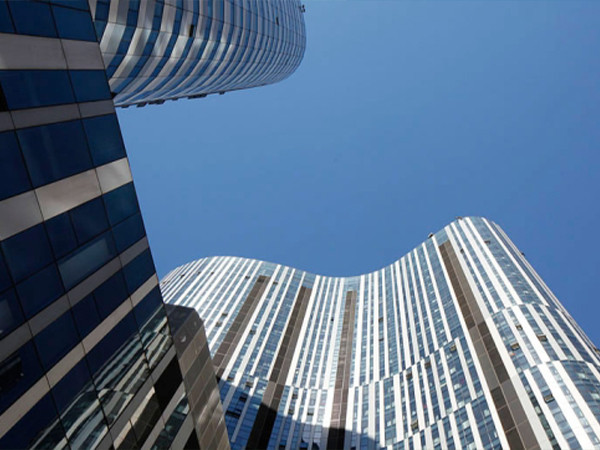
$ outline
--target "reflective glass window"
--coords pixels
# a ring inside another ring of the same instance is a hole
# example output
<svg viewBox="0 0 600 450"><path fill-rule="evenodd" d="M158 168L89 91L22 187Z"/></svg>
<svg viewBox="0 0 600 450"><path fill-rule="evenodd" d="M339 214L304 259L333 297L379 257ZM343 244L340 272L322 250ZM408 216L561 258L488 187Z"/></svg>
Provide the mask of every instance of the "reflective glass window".
<svg viewBox="0 0 600 450"><path fill-rule="evenodd" d="M135 190L132 183L129 183L104 195L104 197L110 223L113 225L138 212L139 208L137 202Z"/></svg>
<svg viewBox="0 0 600 450"><path fill-rule="evenodd" d="M73 89L77 101L80 102L94 101L106 99L111 99L111 95L109 90L108 83L105 72L102 70L72 70L70 73Z"/></svg>
<svg viewBox="0 0 600 450"><path fill-rule="evenodd" d="M122 158L126 156L125 151L117 118L115 114L111 114L84 119L83 122L85 131L87 135L90 151L95 165L101 165Z"/></svg>
<svg viewBox="0 0 600 450"><path fill-rule="evenodd" d="M123 268L128 289L131 294L142 285L149 277L155 273L152 257L149 248L135 258Z"/></svg>
<svg viewBox="0 0 600 450"><path fill-rule="evenodd" d="M53 387L52 391L61 419L64 428L72 448L79 449L96 448L99 441L107 431L107 425L85 361L84 359L77 364Z"/></svg>
<svg viewBox="0 0 600 450"><path fill-rule="evenodd" d="M70 103L74 101L73 93L67 71L57 70L4 70L0 72L0 82L2 85L7 105L9 109L18 109L47 106Z"/></svg>
<svg viewBox="0 0 600 450"><path fill-rule="evenodd" d="M56 265L52 264L44 269L36 273L17 285L17 290L20 301L26 316L30 318L47 306L64 293L64 291Z"/></svg>
<svg viewBox="0 0 600 450"><path fill-rule="evenodd" d="M10 1L8 3L15 27L17 33L53 37L57 36L53 18L50 10L50 6L44 3L27 1Z"/></svg>
<svg viewBox="0 0 600 450"><path fill-rule="evenodd" d="M66 289L70 289L103 265L116 256L116 251L111 233L107 232L83 246L79 248L74 252L59 261L59 270Z"/></svg>
<svg viewBox="0 0 600 450"><path fill-rule="evenodd" d="M40 186L92 168L92 164L83 130L80 121L70 121L18 130L17 133L34 187Z"/></svg>
<svg viewBox="0 0 600 450"><path fill-rule="evenodd" d="M68 213L64 213L53 218L45 222L46 228L48 232L49 239L56 258L60 258L75 249L78 245L74 230Z"/></svg>
<svg viewBox="0 0 600 450"><path fill-rule="evenodd" d="M28 411L23 418L0 439L0 448L12 449L35 448L60 448L61 441L64 441L64 432L58 419L56 409L52 401L50 394L47 394Z"/></svg>
<svg viewBox="0 0 600 450"><path fill-rule="evenodd" d="M20 306L15 293L13 289L10 289L0 294L0 339L2 338L24 322L23 315L21 311Z"/></svg>
<svg viewBox="0 0 600 450"><path fill-rule="evenodd" d="M33 343L29 341L14 353L3 360L0 364L0 395L0 413L3 412L41 377L43 373L41 365L34 348Z"/></svg>
<svg viewBox="0 0 600 450"><path fill-rule="evenodd" d="M72 309L73 314L76 326L82 338L83 338L99 324L101 320L96 305L93 295L89 295L77 303Z"/></svg>
<svg viewBox="0 0 600 450"><path fill-rule="evenodd" d="M4 133L0 133L0 200L30 190L31 188L24 161L14 132L10 131Z"/></svg>
<svg viewBox="0 0 600 450"><path fill-rule="evenodd" d="M127 287L126 286L122 271L119 271L97 288L94 292L94 296L99 314L102 320L106 317L128 297Z"/></svg>
<svg viewBox="0 0 600 450"><path fill-rule="evenodd" d="M101 198L96 198L72 210L70 214L75 233L80 244L84 243L106 230L109 226L104 205Z"/></svg>
<svg viewBox="0 0 600 450"><path fill-rule="evenodd" d="M4 261L4 258L1 251L0 252L0 292L4 291L6 289L12 285L12 282L9 275L8 270Z"/></svg>
<svg viewBox="0 0 600 450"><path fill-rule="evenodd" d="M41 361L47 371L72 349L80 340L70 311L69 310L34 337L36 347L38 348Z"/></svg>
<svg viewBox="0 0 600 450"><path fill-rule="evenodd" d="M96 37L95 32L89 12L57 6L53 6L52 8L59 37L67 39L72 39L92 41L96 41Z"/></svg>
<svg viewBox="0 0 600 450"><path fill-rule="evenodd" d="M49 243L43 225L40 224L7 239L1 243L7 265L14 280L18 282L49 264L53 259Z"/></svg>
<svg viewBox="0 0 600 450"><path fill-rule="evenodd" d="M113 231L118 252L121 252L145 236L145 232L141 214L138 213L122 222L114 227Z"/></svg>
<svg viewBox="0 0 600 450"><path fill-rule="evenodd" d="M0 0L0 32L10 33L14 32L14 28L9 12L6 0Z"/></svg>

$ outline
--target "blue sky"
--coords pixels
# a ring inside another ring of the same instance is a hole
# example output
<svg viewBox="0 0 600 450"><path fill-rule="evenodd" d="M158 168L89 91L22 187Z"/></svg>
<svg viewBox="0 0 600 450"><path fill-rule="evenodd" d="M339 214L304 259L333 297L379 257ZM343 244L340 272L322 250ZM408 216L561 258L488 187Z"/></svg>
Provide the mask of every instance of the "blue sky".
<svg viewBox="0 0 600 450"><path fill-rule="evenodd" d="M600 265L599 223L600 115L600 2L554 1L425 2L399 1L307 1L307 50L300 68L288 79L275 85L200 99L118 111L157 270L161 277L176 266L204 256L231 255L263 259L326 275L356 275L389 265L459 215L482 215L499 223L596 344L600 346L598 281Z"/></svg>

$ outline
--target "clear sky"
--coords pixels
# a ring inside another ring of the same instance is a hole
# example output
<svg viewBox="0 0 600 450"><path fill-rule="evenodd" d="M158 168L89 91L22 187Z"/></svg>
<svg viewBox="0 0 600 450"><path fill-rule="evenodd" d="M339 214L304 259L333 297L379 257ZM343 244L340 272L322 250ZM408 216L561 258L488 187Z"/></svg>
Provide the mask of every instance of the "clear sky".
<svg viewBox="0 0 600 450"><path fill-rule="evenodd" d="M295 75L276 85L118 112L152 249L160 278L176 266L204 256L223 255L244 256L280 263L326 275L354 275L378 269L399 258L459 215L482 215L499 223L595 343L600 347L600 298L597 285L600 278L600 246L598 238L600 179L600 1L469 1L465 2L369 1L307 1L305 16L308 40L305 57Z"/></svg>

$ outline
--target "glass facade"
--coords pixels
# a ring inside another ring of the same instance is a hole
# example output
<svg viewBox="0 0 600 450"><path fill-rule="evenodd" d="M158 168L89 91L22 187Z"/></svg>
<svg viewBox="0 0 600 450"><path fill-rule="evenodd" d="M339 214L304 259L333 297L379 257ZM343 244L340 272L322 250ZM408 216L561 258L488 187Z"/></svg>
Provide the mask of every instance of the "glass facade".
<svg viewBox="0 0 600 450"><path fill-rule="evenodd" d="M192 414L187 405L187 394L147 240L92 16L86 0L51 1L0 1L0 448L133 448L198 446L199 431L203 431L199 414ZM196 376L213 380L210 369ZM226 434L219 448L228 448Z"/></svg>
<svg viewBox="0 0 600 450"><path fill-rule="evenodd" d="M299 0L199 0L195 1L177 0L89 0L110 84L117 106L142 105L149 103L161 103L169 99L203 97L207 95L275 83L288 77L297 69L303 57L306 43L303 8Z"/></svg>
<svg viewBox="0 0 600 450"><path fill-rule="evenodd" d="M271 449L324 448L596 448L600 441L600 351L596 349L501 229L491 221L476 217L459 218L392 265L372 273L346 278L319 276L288 267L243 258L217 257L198 260L175 269L160 284L166 303L195 308L204 321L217 375L232 448L267 448Z"/></svg>

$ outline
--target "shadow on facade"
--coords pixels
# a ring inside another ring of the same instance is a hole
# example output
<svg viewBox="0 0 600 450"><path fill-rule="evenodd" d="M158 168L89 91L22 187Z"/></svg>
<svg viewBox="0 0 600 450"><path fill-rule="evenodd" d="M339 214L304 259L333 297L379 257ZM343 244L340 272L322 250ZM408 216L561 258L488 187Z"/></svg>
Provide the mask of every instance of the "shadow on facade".
<svg viewBox="0 0 600 450"><path fill-rule="evenodd" d="M263 401L264 395L250 395L251 385L249 381L236 386L229 382L217 378L221 393L232 397L224 411L230 441L235 436L235 441L231 442L231 449L260 450L264 449L281 450L287 449L318 450L342 450L352 436L347 430L335 428L325 428L317 423L316 412L311 413L308 402L304 401L291 408L286 407L288 414L281 414L282 408L278 405L277 409ZM373 439L365 435L360 435L347 447L352 450L361 449L372 450L381 448ZM293 417L298 415L314 420L299 420ZM291 403L295 401L292 393ZM286 404L288 399L286 395Z"/></svg>

